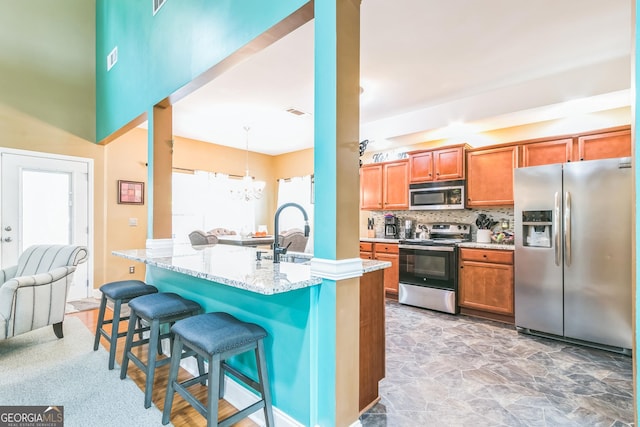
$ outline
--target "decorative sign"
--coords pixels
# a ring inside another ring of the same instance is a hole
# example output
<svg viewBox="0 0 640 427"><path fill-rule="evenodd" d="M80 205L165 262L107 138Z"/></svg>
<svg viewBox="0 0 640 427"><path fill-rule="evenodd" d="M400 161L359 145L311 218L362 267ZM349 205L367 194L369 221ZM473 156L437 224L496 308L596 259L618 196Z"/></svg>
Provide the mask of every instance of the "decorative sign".
<svg viewBox="0 0 640 427"><path fill-rule="evenodd" d="M406 152L392 153L387 152L383 153L377 153L373 154L372 159L373 163L384 162L394 160L398 160L408 158L408 153Z"/></svg>

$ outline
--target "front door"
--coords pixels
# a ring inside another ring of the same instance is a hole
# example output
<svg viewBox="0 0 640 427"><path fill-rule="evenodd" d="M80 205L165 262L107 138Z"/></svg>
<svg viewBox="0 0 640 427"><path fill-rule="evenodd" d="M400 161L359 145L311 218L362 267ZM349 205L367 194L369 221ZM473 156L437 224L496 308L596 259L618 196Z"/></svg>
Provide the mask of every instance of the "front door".
<svg viewBox="0 0 640 427"><path fill-rule="evenodd" d="M20 254L28 247L35 244L73 244L89 246L89 172L91 160L87 159L56 156L24 151L1 151L0 155L1 179L0 213L1 217L0 266L4 268L15 265ZM89 261L78 266L68 296L68 300L86 298L91 288L88 274Z"/></svg>

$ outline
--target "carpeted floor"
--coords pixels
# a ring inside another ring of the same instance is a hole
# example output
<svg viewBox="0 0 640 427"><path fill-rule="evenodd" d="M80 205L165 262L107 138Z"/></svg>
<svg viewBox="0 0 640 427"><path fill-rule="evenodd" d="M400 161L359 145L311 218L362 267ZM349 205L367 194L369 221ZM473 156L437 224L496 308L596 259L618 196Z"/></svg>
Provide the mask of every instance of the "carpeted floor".
<svg viewBox="0 0 640 427"><path fill-rule="evenodd" d="M93 351L93 336L78 318L67 317L64 323L64 339L56 339L51 326L0 341L0 401L2 405L39 405L64 407L64 423L65 427L110 426L161 426L161 411L154 406L144 409L144 394L130 377L120 381L119 369L107 370L108 354L101 346L98 351Z"/></svg>

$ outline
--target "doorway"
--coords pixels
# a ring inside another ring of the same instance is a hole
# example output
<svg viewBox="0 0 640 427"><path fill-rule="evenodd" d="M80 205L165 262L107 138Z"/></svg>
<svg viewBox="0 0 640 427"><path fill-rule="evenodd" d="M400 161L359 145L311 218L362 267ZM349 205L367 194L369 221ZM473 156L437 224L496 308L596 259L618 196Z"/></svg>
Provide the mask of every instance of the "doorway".
<svg viewBox="0 0 640 427"><path fill-rule="evenodd" d="M83 158L17 150L1 149L0 154L0 217L0 268L16 265L19 255L28 247L35 244L71 244L91 247L92 224L90 220L91 192L93 181L93 160ZM92 279L88 273L92 268L93 260L90 249L88 261L79 265L74 275L74 279L68 293L67 300L75 300L88 297L92 286Z"/></svg>

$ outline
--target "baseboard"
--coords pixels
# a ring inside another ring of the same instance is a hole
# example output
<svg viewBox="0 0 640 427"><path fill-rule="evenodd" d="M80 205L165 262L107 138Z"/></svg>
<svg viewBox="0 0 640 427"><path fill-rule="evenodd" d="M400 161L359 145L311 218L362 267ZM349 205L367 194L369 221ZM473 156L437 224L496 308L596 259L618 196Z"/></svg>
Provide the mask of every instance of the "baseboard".
<svg viewBox="0 0 640 427"><path fill-rule="evenodd" d="M257 396L249 390L228 376L225 376L225 392L224 399L235 407L241 409L250 405L257 400ZM275 425L279 427L302 427L305 426L284 412L274 406L272 406ZM191 374L195 376L198 372L196 360L192 357L181 360L181 366ZM257 411L248 418L261 426L266 426L263 411ZM168 343L163 342L163 352L166 354L170 353ZM355 427L361 426L359 422L352 425Z"/></svg>

